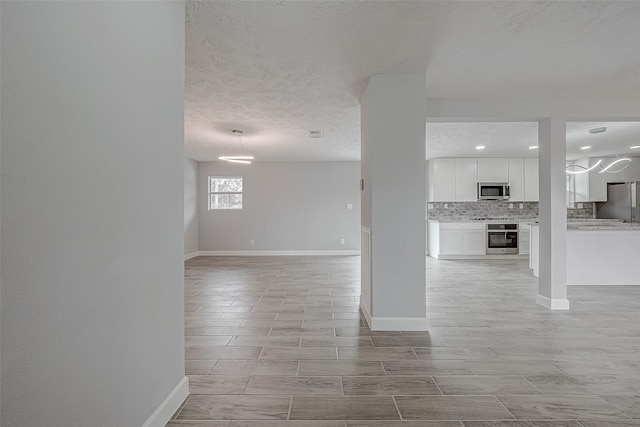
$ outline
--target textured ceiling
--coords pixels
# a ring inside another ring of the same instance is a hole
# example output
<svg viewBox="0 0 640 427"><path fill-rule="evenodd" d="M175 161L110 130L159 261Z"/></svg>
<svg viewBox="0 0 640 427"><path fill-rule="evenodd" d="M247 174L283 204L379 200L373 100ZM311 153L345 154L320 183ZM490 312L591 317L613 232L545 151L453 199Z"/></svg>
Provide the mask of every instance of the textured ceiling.
<svg viewBox="0 0 640 427"><path fill-rule="evenodd" d="M540 2L376 1L280 1L188 1L186 5L186 91L185 124L186 154L197 160L213 160L223 154L254 154L258 161L319 160L358 160L360 152L359 98L369 75L388 72L425 72L429 97L516 97L542 96L562 91L603 90L612 95L640 87L640 2ZM506 132L512 124L504 126L494 140L504 138L503 145L529 138ZM231 129L243 129L242 144L231 139ZM473 128L475 124L467 124L467 130L450 127L453 139ZM310 139L308 130L323 130L323 138ZM438 149L434 138L430 148Z"/></svg>
<svg viewBox="0 0 640 427"><path fill-rule="evenodd" d="M534 122L481 122L479 123L427 123L427 148L428 158L455 157L537 157L537 150L528 147L538 145L538 124ZM590 156L594 157L623 155L640 157L640 149L629 149L630 146L640 145L640 122L567 122L567 159L573 160ZM591 134L588 130L599 127L607 127L605 133ZM484 150L477 150L476 146L485 146ZM591 146L589 150L580 150L584 146Z"/></svg>

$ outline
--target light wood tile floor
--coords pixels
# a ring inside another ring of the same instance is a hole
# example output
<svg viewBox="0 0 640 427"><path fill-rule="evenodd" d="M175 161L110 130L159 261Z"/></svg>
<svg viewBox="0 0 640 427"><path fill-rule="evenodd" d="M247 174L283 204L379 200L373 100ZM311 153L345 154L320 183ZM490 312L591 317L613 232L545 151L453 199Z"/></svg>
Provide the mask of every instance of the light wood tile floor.
<svg viewBox="0 0 640 427"><path fill-rule="evenodd" d="M537 284L524 260L438 261L427 257L427 302L430 332L372 332L365 327L359 312L359 257L199 257L185 262L185 342L186 372L190 380L191 394L170 422L169 427L248 427L252 426L327 427L377 426L392 427L573 427L640 426L640 286L611 286L569 287L570 312L552 312L536 305Z"/></svg>

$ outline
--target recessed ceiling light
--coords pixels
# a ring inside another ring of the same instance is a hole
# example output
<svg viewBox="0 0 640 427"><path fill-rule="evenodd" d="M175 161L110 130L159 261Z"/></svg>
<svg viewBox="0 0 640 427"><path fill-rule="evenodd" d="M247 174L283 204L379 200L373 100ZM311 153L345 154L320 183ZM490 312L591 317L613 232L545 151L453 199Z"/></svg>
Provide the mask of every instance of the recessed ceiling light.
<svg viewBox="0 0 640 427"><path fill-rule="evenodd" d="M591 148L591 146L584 146L579 148L582 150L586 150Z"/></svg>
<svg viewBox="0 0 640 427"><path fill-rule="evenodd" d="M481 145L474 147L477 149L475 150L480 150L485 149L485 146Z"/></svg>
<svg viewBox="0 0 640 427"><path fill-rule="evenodd" d="M319 138L321 137L323 133L322 130L310 130L309 132L309 136L312 138Z"/></svg>
<svg viewBox="0 0 640 427"><path fill-rule="evenodd" d="M640 147L640 145L638 145L629 147L631 149L639 149Z"/></svg>
<svg viewBox="0 0 640 427"><path fill-rule="evenodd" d="M531 146L527 147L531 150L536 149L539 147L536 145L532 145L534 146Z"/></svg>
<svg viewBox="0 0 640 427"><path fill-rule="evenodd" d="M606 131L608 129L605 127L598 127L590 129L589 128L589 133L593 134L602 133Z"/></svg>

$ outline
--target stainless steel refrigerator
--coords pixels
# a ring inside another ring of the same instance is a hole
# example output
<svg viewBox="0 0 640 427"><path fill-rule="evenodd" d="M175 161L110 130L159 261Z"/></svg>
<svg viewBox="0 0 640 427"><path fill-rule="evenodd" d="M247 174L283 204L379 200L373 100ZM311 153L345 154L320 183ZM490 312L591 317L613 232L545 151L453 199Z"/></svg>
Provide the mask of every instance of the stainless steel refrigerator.
<svg viewBox="0 0 640 427"><path fill-rule="evenodd" d="M611 183L607 184L607 201L596 203L596 218L621 219L627 222L640 222L639 216L640 208L640 182L629 182L625 183Z"/></svg>

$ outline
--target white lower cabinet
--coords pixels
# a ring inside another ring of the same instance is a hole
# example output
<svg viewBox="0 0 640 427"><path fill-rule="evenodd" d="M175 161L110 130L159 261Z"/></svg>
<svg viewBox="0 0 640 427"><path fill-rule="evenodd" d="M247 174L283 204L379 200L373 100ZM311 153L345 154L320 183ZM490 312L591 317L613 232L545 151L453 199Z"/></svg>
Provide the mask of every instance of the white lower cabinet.
<svg viewBox="0 0 640 427"><path fill-rule="evenodd" d="M519 254L530 254L530 245L531 227L531 223L519 223L519 232L518 236L519 240L518 242L519 250Z"/></svg>
<svg viewBox="0 0 640 427"><path fill-rule="evenodd" d="M429 255L435 258L439 258L442 256L459 256L470 255L477 256L486 254L486 232L484 223L439 223L436 221L429 221L428 227L429 233Z"/></svg>
<svg viewBox="0 0 640 427"><path fill-rule="evenodd" d="M440 236L439 241L439 249L438 251L440 255L459 255L462 251L462 231L461 224L457 223L441 223L439 226L439 232Z"/></svg>
<svg viewBox="0 0 640 427"><path fill-rule="evenodd" d="M462 223L462 248L461 255L486 255L486 229L484 223Z"/></svg>

